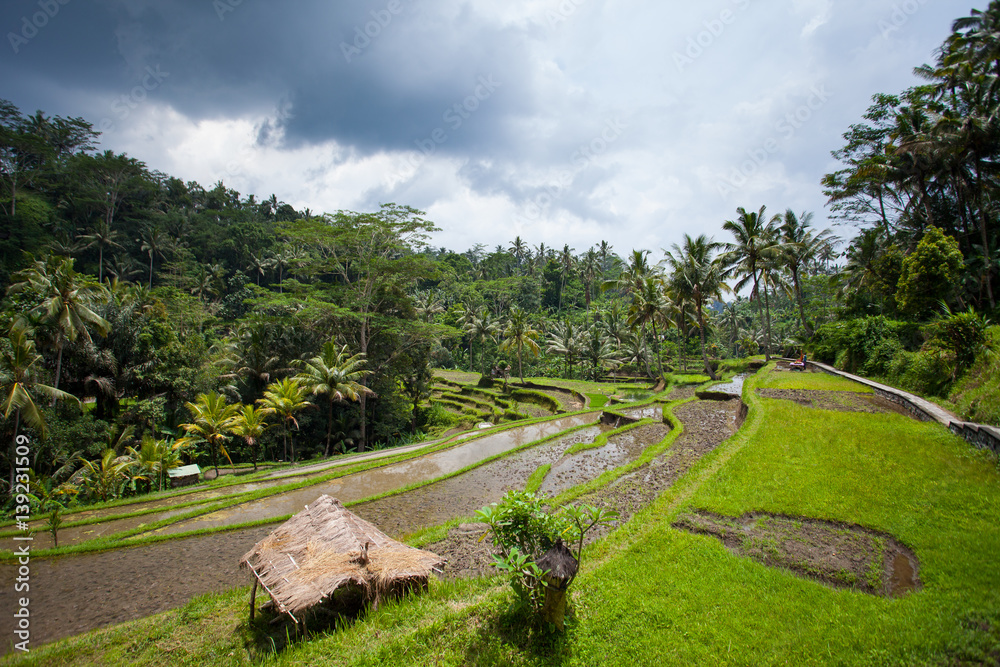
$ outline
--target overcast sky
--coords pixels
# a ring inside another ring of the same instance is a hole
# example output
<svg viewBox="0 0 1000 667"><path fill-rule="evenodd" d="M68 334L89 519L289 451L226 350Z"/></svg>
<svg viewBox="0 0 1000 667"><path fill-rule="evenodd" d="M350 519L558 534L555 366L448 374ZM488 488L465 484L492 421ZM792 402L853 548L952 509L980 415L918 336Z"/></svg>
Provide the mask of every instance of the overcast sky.
<svg viewBox="0 0 1000 667"><path fill-rule="evenodd" d="M737 208L814 211L816 225L828 225L820 178L838 167L829 152L843 146L842 134L863 115L874 93L896 93L916 83L912 68L933 59L953 20L987 4L948 0L666 0L284 0L2 0L0 21L6 39L0 47L0 94L28 112L84 117L103 132L101 147L142 159L148 167L210 187L217 182L262 198L273 194L302 211L371 210L384 201L420 207L441 229L432 244L462 251L477 243L506 245L518 234L531 245L570 246L580 252L604 239L621 255L636 247L658 251L679 241L683 233L705 233L728 241L720 226Z"/></svg>

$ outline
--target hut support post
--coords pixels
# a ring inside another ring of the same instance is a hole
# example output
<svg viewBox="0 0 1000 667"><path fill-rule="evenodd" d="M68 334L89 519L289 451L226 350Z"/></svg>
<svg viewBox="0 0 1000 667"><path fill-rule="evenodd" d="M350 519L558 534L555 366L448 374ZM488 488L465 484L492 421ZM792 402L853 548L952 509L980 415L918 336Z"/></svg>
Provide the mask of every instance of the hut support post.
<svg viewBox="0 0 1000 667"><path fill-rule="evenodd" d="M255 616L255 600L258 584L259 582L256 576L254 576L254 581L251 594L250 603L250 608L249 617L252 622Z"/></svg>
<svg viewBox="0 0 1000 667"><path fill-rule="evenodd" d="M561 580L553 577L546 577L545 595L541 613L543 620L554 625L557 631L563 631L566 606L567 588L565 580Z"/></svg>

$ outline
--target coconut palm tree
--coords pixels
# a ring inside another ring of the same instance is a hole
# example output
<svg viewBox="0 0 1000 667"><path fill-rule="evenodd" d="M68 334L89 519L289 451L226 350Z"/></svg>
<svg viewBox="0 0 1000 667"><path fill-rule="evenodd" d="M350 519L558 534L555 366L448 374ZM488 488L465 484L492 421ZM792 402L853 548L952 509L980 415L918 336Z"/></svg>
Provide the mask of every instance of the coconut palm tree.
<svg viewBox="0 0 1000 667"><path fill-rule="evenodd" d="M83 486L91 497L100 497L103 502L113 499L119 496L128 477L128 469L134 464L128 456L120 456L111 448L105 450L99 460L91 461L81 458L82 467L74 474L70 481L72 484Z"/></svg>
<svg viewBox="0 0 1000 667"><path fill-rule="evenodd" d="M294 466L295 460L295 451L294 442L290 434L290 425L294 425L297 430L298 422L294 414L313 405L307 399L309 391L298 378L285 378L269 385L262 398L256 401L264 408L265 414L275 414L281 419L285 457L287 460L290 446L291 457L290 461Z"/></svg>
<svg viewBox="0 0 1000 667"><path fill-rule="evenodd" d="M484 306L478 312L474 313L465 326L464 332L470 337L470 344L469 348L470 358L470 371L473 367L472 346L472 342L477 340L480 344L481 360L481 374L485 376L485 342L491 340L495 342L495 337L499 330L499 325L492 317L488 309Z"/></svg>
<svg viewBox="0 0 1000 667"><path fill-rule="evenodd" d="M71 400L79 402L75 397L39 381L41 355L36 352L34 343L23 326L16 324L11 329L8 336L9 346L0 346L0 389L4 401L0 405L4 419L9 419L14 414L14 428L11 440L11 452L10 489L14 488L15 467L14 462L19 428L22 418L27 425L35 430L41 438L46 438L48 430L44 417L34 400L34 396L41 396L55 400Z"/></svg>
<svg viewBox="0 0 1000 667"><path fill-rule="evenodd" d="M207 442L211 453L216 476L219 476L218 461L218 455L220 451L228 460L230 456L223 445L229 436L231 425L231 420L240 406L228 404L225 396L217 392L213 391L208 393L199 394L194 403L189 402L185 404L192 417L192 422L179 425L190 435L186 443L197 440Z"/></svg>
<svg viewBox="0 0 1000 667"><path fill-rule="evenodd" d="M797 217L791 209L787 209L782 219L780 230L785 247L782 256L783 263L790 275L802 327L808 339L812 337L814 331L805 318L802 292L800 279L802 270L835 244L838 240L828 229L817 232L811 229L812 213L806 212Z"/></svg>
<svg viewBox="0 0 1000 667"><path fill-rule="evenodd" d="M518 372L522 384L524 384L523 367L523 352L526 347L535 357L540 353L540 347L537 342L540 332L531 327L527 314L520 308L514 305L509 314L509 318L502 335L504 340L499 347L503 350L515 349L518 361Z"/></svg>
<svg viewBox="0 0 1000 667"><path fill-rule="evenodd" d="M762 206L757 212L748 212L742 207L737 208L738 218L725 221L723 229L733 234L736 242L724 244L725 253L718 259L723 268L723 278L740 276L733 289L738 292L749 283L753 285L750 297L757 305L758 315L763 325L763 314L760 308L759 283L765 263L776 251L772 221L766 221L765 216L766 207ZM770 361L770 348L765 338L765 359ZM769 331L770 323L765 328Z"/></svg>
<svg viewBox="0 0 1000 667"><path fill-rule="evenodd" d="M721 298L723 292L729 292L731 288L723 282L721 267L714 260L714 254L722 245L701 234L695 240L685 233L682 246L674 244L671 251L666 253L665 261L672 271L670 283L680 295L694 306L699 330L701 352L706 373L713 381L718 379L709 362L706 351L705 334L706 327L705 308L709 300Z"/></svg>
<svg viewBox="0 0 1000 667"><path fill-rule="evenodd" d="M660 339L657 325L666 326L667 322L665 313L669 304L665 296L663 281L658 276L648 275L637 285L637 289L633 294L633 300L628 312L628 322L630 327L641 330L644 340L646 325L651 326L655 345L655 354L660 380L664 377L660 348Z"/></svg>
<svg viewBox="0 0 1000 667"><path fill-rule="evenodd" d="M114 248L123 249L123 247L118 241L121 237L121 233L113 229L107 220L100 220L95 225L93 231L89 234L79 237L81 241L85 242L81 249L86 249L97 246L99 253L99 272L98 283L103 282L103 255L105 248L111 249Z"/></svg>
<svg viewBox="0 0 1000 667"><path fill-rule="evenodd" d="M265 410L252 405L243 405L238 407L237 411L231 419L228 426L233 434L243 438L250 450L254 471L257 472L258 452L259 441L268 426L266 419L268 414Z"/></svg>
<svg viewBox="0 0 1000 667"><path fill-rule="evenodd" d="M574 361L581 353L583 349L583 342L581 336L581 330L577 327L568 318L562 322L555 324L549 334L547 351L559 355L564 356L567 368L567 378L572 379L572 372Z"/></svg>
<svg viewBox="0 0 1000 667"><path fill-rule="evenodd" d="M29 267L13 275L16 282L9 287L9 293L32 291L44 300L31 311L32 315L55 327L57 356L54 388L59 389L63 351L66 343L82 339L86 342L92 342L88 325L94 327L101 336L107 336L112 326L90 308L105 295L102 287L75 271L73 259L51 256L44 260L36 261Z"/></svg>
<svg viewBox="0 0 1000 667"><path fill-rule="evenodd" d="M153 273L154 263L156 257L165 258L167 252L173 245L169 235L157 226L153 226L141 233L139 241L141 244L140 248L142 252L146 252L150 258L148 287L151 289Z"/></svg>
<svg viewBox="0 0 1000 667"><path fill-rule="evenodd" d="M365 355L361 353L350 355L347 344L338 348L333 341L329 341L324 346L321 354L307 361L298 364L303 370L294 378L301 382L312 395L326 395L328 405L328 423L325 456L330 456L333 421L333 406L335 402L359 401L362 394L374 396L374 392L360 382L372 372L363 368L366 363Z"/></svg>

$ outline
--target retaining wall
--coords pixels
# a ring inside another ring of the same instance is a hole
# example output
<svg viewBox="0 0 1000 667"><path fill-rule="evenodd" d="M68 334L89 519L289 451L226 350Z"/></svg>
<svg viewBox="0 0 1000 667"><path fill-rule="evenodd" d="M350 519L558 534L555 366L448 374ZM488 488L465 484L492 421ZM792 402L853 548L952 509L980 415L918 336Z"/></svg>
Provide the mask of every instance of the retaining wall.
<svg viewBox="0 0 1000 667"><path fill-rule="evenodd" d="M924 421L936 421L978 448L991 450L1000 457L1000 428L992 426L962 421L956 416L933 403L908 392L848 373L819 362L808 361L807 365L818 370L850 379L872 388L876 394L901 406L915 418Z"/></svg>

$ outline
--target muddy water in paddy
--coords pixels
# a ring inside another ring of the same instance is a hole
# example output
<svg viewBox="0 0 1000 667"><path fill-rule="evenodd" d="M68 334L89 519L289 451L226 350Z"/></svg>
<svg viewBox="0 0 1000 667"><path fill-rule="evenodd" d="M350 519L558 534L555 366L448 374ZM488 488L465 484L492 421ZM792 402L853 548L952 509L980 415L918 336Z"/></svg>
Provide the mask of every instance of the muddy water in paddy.
<svg viewBox="0 0 1000 667"><path fill-rule="evenodd" d="M525 426L491 434L468 443L406 461L370 470L301 489L245 503L234 507L176 523L157 530L155 534L172 534L192 530L240 523L296 513L320 495L327 494L347 503L452 473L490 457L575 426L579 426L595 420L597 415L593 413Z"/></svg>
<svg viewBox="0 0 1000 667"><path fill-rule="evenodd" d="M663 404L656 404L641 408L629 410L617 410L622 414L635 419L641 419L650 418L661 422L663 418Z"/></svg>

